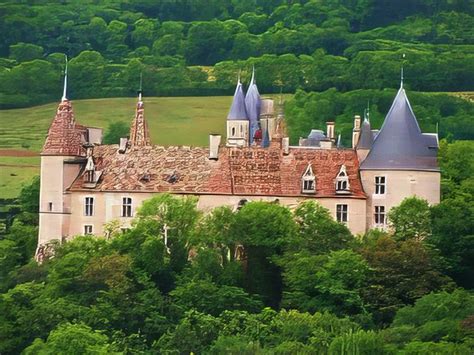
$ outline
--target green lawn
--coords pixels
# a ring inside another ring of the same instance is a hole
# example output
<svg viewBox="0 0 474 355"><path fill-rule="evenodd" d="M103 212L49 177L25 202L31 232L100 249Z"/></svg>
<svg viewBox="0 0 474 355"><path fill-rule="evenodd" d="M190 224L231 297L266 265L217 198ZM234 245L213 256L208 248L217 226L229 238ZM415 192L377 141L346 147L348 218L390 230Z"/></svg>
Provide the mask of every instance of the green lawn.
<svg viewBox="0 0 474 355"><path fill-rule="evenodd" d="M15 166L10 166L6 167L0 165L0 199L5 199L17 197L20 191L23 186L29 184L34 176L39 175L39 165L35 167Z"/></svg>
<svg viewBox="0 0 474 355"><path fill-rule="evenodd" d="M158 97L144 98L145 108L145 116L148 122L151 133L152 143L162 145L181 145L204 146L208 145L208 133L216 133L225 134L226 124L226 117L233 97L216 96L218 97ZM44 142L48 128L54 117L58 102L44 105L22 109L0 110L0 198L16 197L23 183L30 181L33 176L39 173L39 156L28 157L2 156L1 150L24 150L39 153ZM89 126L100 127L106 129L109 123L117 121L131 122L134 116L137 98L110 98L106 99L73 100L73 107L77 123Z"/></svg>

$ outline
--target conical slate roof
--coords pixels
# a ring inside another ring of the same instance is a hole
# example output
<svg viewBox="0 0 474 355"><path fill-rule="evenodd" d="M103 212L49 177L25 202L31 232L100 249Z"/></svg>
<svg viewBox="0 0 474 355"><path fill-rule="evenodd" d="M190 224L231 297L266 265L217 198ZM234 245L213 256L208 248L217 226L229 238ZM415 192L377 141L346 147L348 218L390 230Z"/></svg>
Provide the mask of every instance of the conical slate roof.
<svg viewBox="0 0 474 355"><path fill-rule="evenodd" d="M239 79L237 84L232 103L230 110L227 117L228 120L248 120L248 116L246 111L245 100L242 84Z"/></svg>
<svg viewBox="0 0 474 355"><path fill-rule="evenodd" d="M401 87L398 92L387 115L380 131L374 141L372 148L366 158L361 165L361 170L412 170L439 171L437 160L437 147L430 147L425 137L420 130L418 123L409 102L404 89Z"/></svg>
<svg viewBox="0 0 474 355"><path fill-rule="evenodd" d="M373 142L374 138L373 137L373 132L372 134L370 123L368 119L364 119L364 122L362 123L360 136L359 141L357 145L357 149L371 149Z"/></svg>
<svg viewBox="0 0 474 355"><path fill-rule="evenodd" d="M260 96L255 80L255 70L253 69L251 81L247 92L245 98L245 104L246 110L250 123L250 142L252 144L255 132L258 130L258 123L260 112L261 103Z"/></svg>
<svg viewBox="0 0 474 355"><path fill-rule="evenodd" d="M258 121L260 112L260 108L261 104L260 100L260 96L255 80L255 75L253 70L251 81L247 92L245 98L245 105L247 114L250 121Z"/></svg>

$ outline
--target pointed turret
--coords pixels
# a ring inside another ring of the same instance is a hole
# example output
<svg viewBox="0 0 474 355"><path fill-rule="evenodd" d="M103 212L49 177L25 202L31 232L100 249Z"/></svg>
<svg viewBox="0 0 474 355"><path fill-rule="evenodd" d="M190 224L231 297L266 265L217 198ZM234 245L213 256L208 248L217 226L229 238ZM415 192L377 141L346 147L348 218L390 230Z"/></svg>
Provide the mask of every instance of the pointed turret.
<svg viewBox="0 0 474 355"><path fill-rule="evenodd" d="M138 96L138 101L137 103L135 116L132 123L130 131L130 142L131 146L146 146L151 145L148 127L144 114L144 104L142 100L142 96L141 83L140 88Z"/></svg>
<svg viewBox="0 0 474 355"><path fill-rule="evenodd" d="M246 110L250 123L250 143L253 143L255 133L259 127L259 122L258 124L259 119L261 103L260 96L256 83L255 78L255 69L253 66L251 81L247 92L245 98L245 106Z"/></svg>
<svg viewBox="0 0 474 355"><path fill-rule="evenodd" d="M417 170L438 171L437 158L437 147L431 147L428 143L428 141L421 131L403 87L403 73L402 76L401 86L386 117L381 129L374 141L371 149L366 158L361 165L361 170Z"/></svg>
<svg viewBox="0 0 474 355"><path fill-rule="evenodd" d="M357 145L357 149L371 149L373 142L373 134L371 130L370 120L369 119L369 110L367 109L366 108L364 116L364 120L361 126L360 135L360 137Z"/></svg>
<svg viewBox="0 0 474 355"><path fill-rule="evenodd" d="M64 77L63 95L57 109L55 117L49 128L48 133L42 152L43 155L80 156L85 154L82 145L84 139L84 129L76 125L72 106L71 102L67 99L67 56Z"/></svg>
<svg viewBox="0 0 474 355"><path fill-rule="evenodd" d="M245 97L240 79L240 73L238 79L238 80L230 110L227 117L227 137L226 144L229 146L249 146L249 132L250 134L249 123L250 123L245 105Z"/></svg>
<svg viewBox="0 0 474 355"><path fill-rule="evenodd" d="M231 107L227 117L228 120L249 120L248 115L246 110L245 99L242 84L240 80L240 74L238 80L233 99Z"/></svg>

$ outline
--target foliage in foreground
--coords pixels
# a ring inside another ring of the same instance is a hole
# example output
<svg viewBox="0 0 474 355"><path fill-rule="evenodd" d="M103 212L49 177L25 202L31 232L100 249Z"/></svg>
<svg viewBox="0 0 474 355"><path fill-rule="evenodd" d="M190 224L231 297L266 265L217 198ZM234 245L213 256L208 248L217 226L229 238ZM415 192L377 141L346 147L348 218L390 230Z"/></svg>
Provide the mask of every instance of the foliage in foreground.
<svg viewBox="0 0 474 355"><path fill-rule="evenodd" d="M131 229L121 234L118 224L109 224L107 238L80 236L58 247L54 258L41 265L30 262L37 231L27 211L34 211L35 185L25 189L22 195L23 214L18 216L6 237L0 241L1 282L0 307L0 352L6 354L93 353L226 353L273 354L277 353L366 354L471 354L474 348L474 295L458 286L472 288L474 269L471 262L473 228L467 221L473 221L471 155L458 153L470 151L470 143L460 142L449 144L443 142L440 157L443 174L443 201L433 208L418 198L408 198L390 212L392 232L370 231L366 235L354 237L345 226L334 221L328 211L313 202L305 202L293 211L274 203L250 202L235 212L226 207L220 207L205 215L196 210L196 199L160 195L144 203ZM163 227L169 227L167 245L164 244Z"/></svg>
<svg viewBox="0 0 474 355"><path fill-rule="evenodd" d="M165 194L145 202L132 229L122 234L112 233L108 239L93 237L77 237L57 249L55 258L40 266L33 265L17 269L5 287L10 287L0 298L2 353L15 353L25 349L26 354L71 353L73 347L78 352L125 352L170 351L204 353L237 352L244 343L249 353L325 353L336 354L357 351L364 353L392 353L399 350L442 348L455 349L461 354L470 352L474 298L468 291L453 290L454 285L434 262L434 254L427 245L411 236L401 241L385 234L368 236L361 242L343 238L328 243L326 231L339 229L341 234L351 235L345 227L334 222L325 210L311 202L304 203L292 214L284 207L275 204L249 203L236 213L222 207L215 212L219 219L197 213L194 199L177 199ZM226 257L240 242L245 247L244 262ZM165 223L171 227L168 246L163 244L162 229ZM312 211L309 219L304 218L303 209ZM275 223L259 223L267 220L270 215ZM379 330L382 325L388 326L387 330Z"/></svg>

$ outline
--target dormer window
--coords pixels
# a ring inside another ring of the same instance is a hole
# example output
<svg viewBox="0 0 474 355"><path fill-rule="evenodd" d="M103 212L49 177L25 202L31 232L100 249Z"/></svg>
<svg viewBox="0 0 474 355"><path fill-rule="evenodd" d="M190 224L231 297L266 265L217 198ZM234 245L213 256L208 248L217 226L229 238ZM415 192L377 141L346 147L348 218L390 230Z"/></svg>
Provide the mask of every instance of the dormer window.
<svg viewBox="0 0 474 355"><path fill-rule="evenodd" d="M338 174L336 178L336 193L339 194L349 194L350 192L350 187L349 180L345 165L342 165Z"/></svg>
<svg viewBox="0 0 474 355"><path fill-rule="evenodd" d="M316 191L315 177L313 172L312 169L311 164L308 164L308 166L305 171L302 177L302 193L315 193Z"/></svg>

